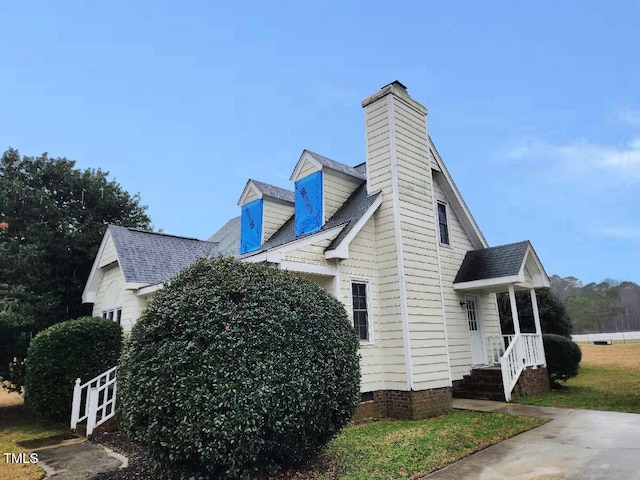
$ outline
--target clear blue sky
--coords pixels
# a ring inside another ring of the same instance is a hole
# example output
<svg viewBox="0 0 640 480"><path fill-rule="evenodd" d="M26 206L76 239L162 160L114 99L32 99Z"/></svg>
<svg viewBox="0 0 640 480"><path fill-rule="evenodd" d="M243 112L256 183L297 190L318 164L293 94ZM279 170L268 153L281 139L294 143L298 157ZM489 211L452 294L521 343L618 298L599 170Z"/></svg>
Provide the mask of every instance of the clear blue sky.
<svg viewBox="0 0 640 480"><path fill-rule="evenodd" d="M407 85L410 94L429 109L429 132L491 246L530 238L550 275L577 276L586 283L610 277L640 283L640 1L433 2L325 1L316 2L112 1L0 1L0 149L12 146L27 155L49 154L77 160L77 166L107 169L127 191L140 193L156 228L175 234L205 239L240 211L236 204L248 177L290 188L288 178L302 150L306 148L352 166L365 160L362 100L396 78Z"/></svg>

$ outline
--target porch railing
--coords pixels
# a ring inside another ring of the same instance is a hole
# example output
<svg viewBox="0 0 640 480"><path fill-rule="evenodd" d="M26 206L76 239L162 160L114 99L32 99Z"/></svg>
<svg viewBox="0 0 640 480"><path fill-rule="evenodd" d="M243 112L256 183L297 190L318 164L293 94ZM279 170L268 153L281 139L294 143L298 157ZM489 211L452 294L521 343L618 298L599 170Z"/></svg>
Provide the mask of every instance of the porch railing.
<svg viewBox="0 0 640 480"><path fill-rule="evenodd" d="M524 363L526 367L531 367L535 368L539 366L543 367L546 366L546 359L545 359L543 343L541 335L533 334L521 334L523 345Z"/></svg>
<svg viewBox="0 0 640 480"><path fill-rule="evenodd" d="M511 393L516 384L518 379L524 368L524 362L520 359L522 358L521 345L521 334L515 334L500 360L504 391L505 395L505 399L508 403L511 399Z"/></svg>
<svg viewBox="0 0 640 480"><path fill-rule="evenodd" d="M492 352L493 361L495 361L496 353L494 353L494 348L503 347L503 353L499 360L501 367L506 402L511 401L511 394L523 370L528 367L536 368L540 366L546 366L543 344L541 335L533 334L523 334L519 333L514 335L507 335L500 338L502 345L498 345L496 339L490 340L490 344Z"/></svg>
<svg viewBox="0 0 640 480"><path fill-rule="evenodd" d="M80 422L87 420L86 436L92 435L94 429L115 415L116 399L116 375L117 367L114 367L81 385L81 378L77 379L74 387L72 409L70 425L71 429L75 430Z"/></svg>

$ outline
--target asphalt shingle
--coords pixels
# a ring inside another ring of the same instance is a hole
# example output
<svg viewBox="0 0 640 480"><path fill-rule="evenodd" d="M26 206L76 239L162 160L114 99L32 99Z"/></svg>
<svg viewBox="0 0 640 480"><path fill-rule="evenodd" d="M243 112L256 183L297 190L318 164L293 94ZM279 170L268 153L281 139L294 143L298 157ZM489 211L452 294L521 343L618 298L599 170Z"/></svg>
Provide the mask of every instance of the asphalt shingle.
<svg viewBox="0 0 640 480"><path fill-rule="evenodd" d="M311 155L311 156L323 166L328 168L351 176L357 178L361 180L366 180L366 171L363 172L361 168L359 169L356 167L351 167L318 154L307 150L305 151Z"/></svg>
<svg viewBox="0 0 640 480"><path fill-rule="evenodd" d="M525 259L526 251L531 242L527 241L523 241L515 243L476 250L467 252L455 278L454 283L458 283L517 275Z"/></svg>
<svg viewBox="0 0 640 480"><path fill-rule="evenodd" d="M262 182L255 180L248 180L253 183L264 196L270 197L279 200L287 202L294 203L294 192L286 189Z"/></svg>
<svg viewBox="0 0 640 480"><path fill-rule="evenodd" d="M240 227L241 217L239 216L230 220L208 239L208 242L213 242L217 243L216 254L225 255L236 257L239 255L240 241Z"/></svg>
<svg viewBox="0 0 640 480"><path fill-rule="evenodd" d="M344 227L337 236L327 248L329 250L337 247L342 240L348 234L358 221L375 201L380 194L367 195L366 183L358 187L354 192L327 222L323 225L319 231L322 232L343 225ZM296 237L295 232L294 215L264 243L260 250L251 253L256 253L278 247L298 239L308 237L316 234L317 232L311 234Z"/></svg>
<svg viewBox="0 0 640 480"><path fill-rule="evenodd" d="M126 282L154 285L166 281L199 258L217 255L219 243L152 232L144 230L109 225L108 229L115 245L120 265Z"/></svg>

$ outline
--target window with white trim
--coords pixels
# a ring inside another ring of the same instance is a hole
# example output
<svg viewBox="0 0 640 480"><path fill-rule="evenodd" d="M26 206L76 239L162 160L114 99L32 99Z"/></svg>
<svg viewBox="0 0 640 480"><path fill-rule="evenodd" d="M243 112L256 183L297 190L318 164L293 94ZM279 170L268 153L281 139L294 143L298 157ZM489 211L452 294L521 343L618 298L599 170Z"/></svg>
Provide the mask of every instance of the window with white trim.
<svg viewBox="0 0 640 480"><path fill-rule="evenodd" d="M450 245L449 229L448 224L447 206L446 203L438 201L437 204L437 208L439 231L440 244L445 245Z"/></svg>
<svg viewBox="0 0 640 480"><path fill-rule="evenodd" d="M367 292L367 284L362 282L352 282L352 304L353 322L354 328L360 340L366 341L370 341L368 303Z"/></svg>
<svg viewBox="0 0 640 480"><path fill-rule="evenodd" d="M121 325L122 315L122 308L118 308L114 309L106 310L102 311L102 317L109 320L116 321L118 325Z"/></svg>

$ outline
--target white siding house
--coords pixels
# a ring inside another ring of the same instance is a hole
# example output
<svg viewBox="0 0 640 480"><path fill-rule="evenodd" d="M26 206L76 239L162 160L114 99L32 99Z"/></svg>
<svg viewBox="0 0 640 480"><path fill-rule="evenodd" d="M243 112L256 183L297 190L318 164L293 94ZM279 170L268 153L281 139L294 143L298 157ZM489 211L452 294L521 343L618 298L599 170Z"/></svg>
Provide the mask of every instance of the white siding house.
<svg viewBox="0 0 640 480"><path fill-rule="evenodd" d="M480 369L496 371L502 385L500 395L508 400L523 387L521 377L529 379L546 375L537 308L533 307L537 331L532 335L519 332L514 290L549 286L548 278L529 241L490 248L462 198L427 132L427 109L410 97L402 83L395 81L364 100L366 160L352 167L304 149L293 169L291 190L249 179L238 200L241 216L230 221L206 242L112 226L108 227L82 299L94 305L94 315L107 315L120 309L122 313L109 316L129 330L149 299L162 283L199 257L229 253L246 262L265 262L310 278L343 303L360 339L363 400L368 404L367 415L412 418L429 416L450 408L452 393L471 394L470 379ZM510 292L516 333L507 337L501 331L496 300L497 292Z"/></svg>

